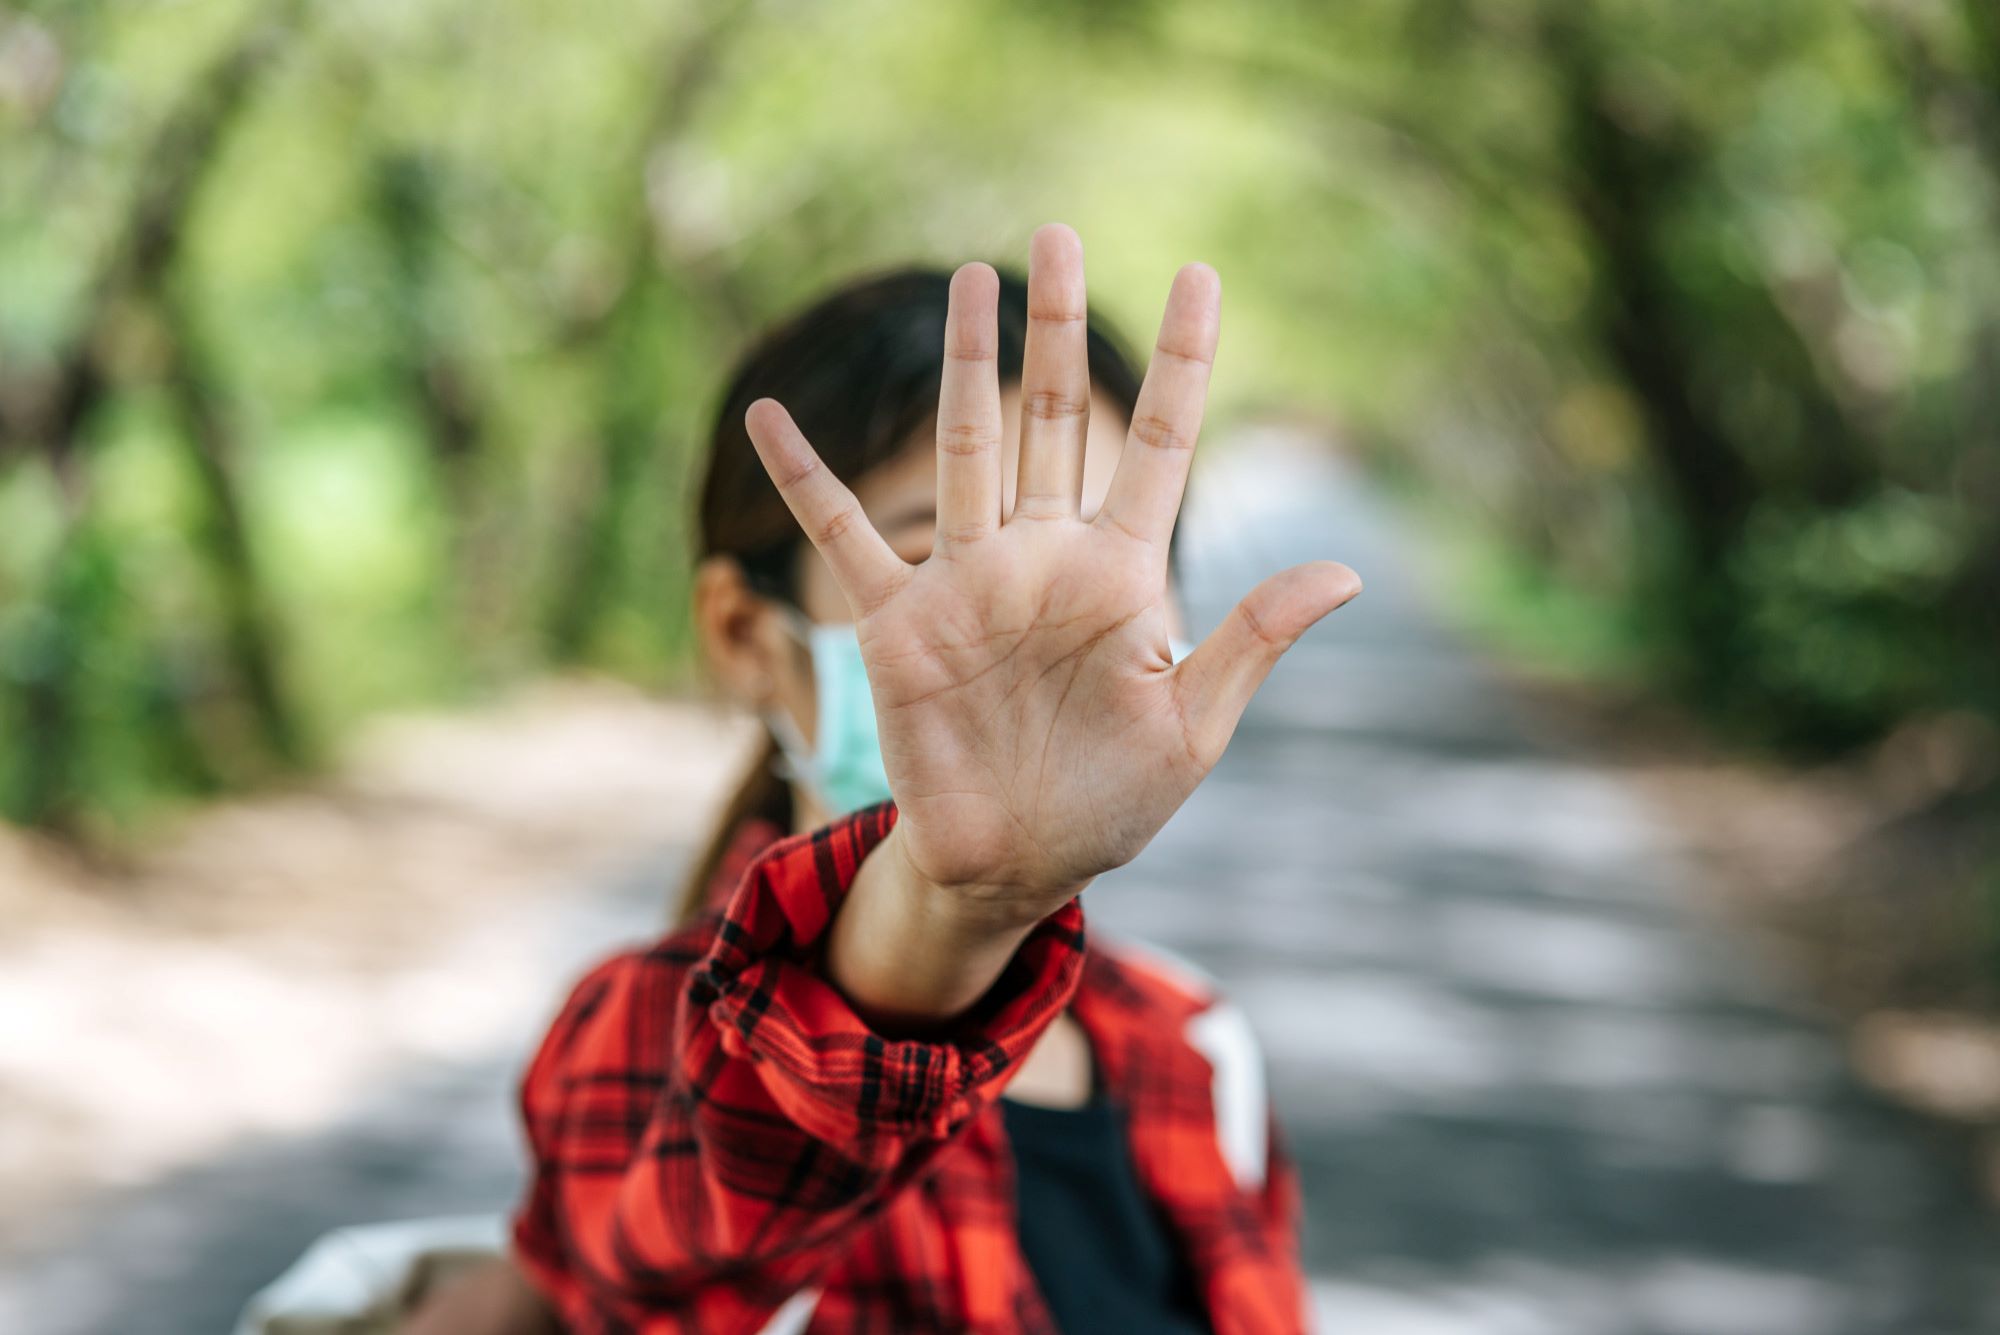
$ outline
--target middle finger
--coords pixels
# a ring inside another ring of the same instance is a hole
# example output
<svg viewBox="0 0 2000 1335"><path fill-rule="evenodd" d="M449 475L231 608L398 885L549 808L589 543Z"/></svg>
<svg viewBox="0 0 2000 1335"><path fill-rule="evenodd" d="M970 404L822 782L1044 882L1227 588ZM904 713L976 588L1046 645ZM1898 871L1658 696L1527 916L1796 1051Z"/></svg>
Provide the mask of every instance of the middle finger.
<svg viewBox="0 0 2000 1335"><path fill-rule="evenodd" d="M1085 285L1081 242L1072 228L1050 223L1036 230L1031 246L1027 329L1023 359L1021 426L1015 516L1074 517L1079 512L1090 396Z"/></svg>

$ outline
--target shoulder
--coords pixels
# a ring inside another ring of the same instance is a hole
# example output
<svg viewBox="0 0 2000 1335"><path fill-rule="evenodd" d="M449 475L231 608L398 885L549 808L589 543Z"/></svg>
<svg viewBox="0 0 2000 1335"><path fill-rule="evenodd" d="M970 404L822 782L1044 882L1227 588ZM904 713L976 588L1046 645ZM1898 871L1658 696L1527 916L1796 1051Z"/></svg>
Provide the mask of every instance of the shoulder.
<svg viewBox="0 0 2000 1335"><path fill-rule="evenodd" d="M528 1074L531 1084L538 1075L606 1067L630 1068L647 1063L650 1055L662 1052L665 1027L672 1025L678 997L690 972L700 963L714 937L717 922L711 914L646 945L611 954L588 969L573 986L546 1033Z"/></svg>
<svg viewBox="0 0 2000 1335"><path fill-rule="evenodd" d="M677 988L691 970L701 962L715 936L717 922L713 915L708 915L646 945L614 953L589 968L573 988L563 1008L562 1017L573 1022L585 1020L601 1008L662 988Z"/></svg>
<svg viewBox="0 0 2000 1335"><path fill-rule="evenodd" d="M1104 944L1094 939L1079 1000L1091 1008L1096 1028L1126 1049L1117 1064L1129 1072L1136 1062L1156 1064L1155 1078L1187 1065L1205 1074L1218 1147L1234 1178L1247 1189L1262 1186L1268 1163L1268 1099L1263 1055L1247 1016L1224 995L1218 980L1193 963L1161 947L1125 940ZM1189 1055L1184 1058L1163 1055L1161 1044Z"/></svg>
<svg viewBox="0 0 2000 1335"><path fill-rule="evenodd" d="M1217 1005L1227 1004L1218 980L1187 959L1162 947L1127 938L1108 940L1095 935L1090 942L1083 986L1097 999L1151 1022L1190 1018Z"/></svg>
<svg viewBox="0 0 2000 1335"><path fill-rule="evenodd" d="M1093 1006L1118 1015L1136 1029L1152 1032L1176 1032L1218 1068L1248 1065L1261 1069L1262 1055L1246 1015L1223 993L1219 980L1190 961L1162 947L1122 939L1104 946L1093 940L1084 985Z"/></svg>

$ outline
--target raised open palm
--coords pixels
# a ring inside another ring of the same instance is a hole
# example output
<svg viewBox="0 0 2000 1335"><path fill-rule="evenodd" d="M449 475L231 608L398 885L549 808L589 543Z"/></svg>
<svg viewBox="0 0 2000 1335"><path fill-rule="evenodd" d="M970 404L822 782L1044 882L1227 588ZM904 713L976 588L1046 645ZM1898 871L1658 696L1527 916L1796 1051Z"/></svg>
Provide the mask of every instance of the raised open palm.
<svg viewBox="0 0 2000 1335"><path fill-rule="evenodd" d="M1348 568L1326 561L1291 568L1260 583L1184 663L1173 664L1167 646L1168 549L1202 416L1219 323L1219 281L1209 267L1189 264L1175 278L1125 446L1103 507L1087 521L1079 514L1089 392L1082 246L1069 228L1048 225L1036 233L1031 258L1016 505L1003 517L1001 396L997 373L997 275L982 263L959 268L951 283L938 427L937 537L931 557L915 566L897 557L775 400L752 404L747 425L763 463L850 601L875 701L886 771L899 809L899 834L912 867L929 881L996 898L1025 917L1048 913L1091 877L1131 860L1164 824L1219 759L1246 705L1282 653L1311 625L1360 591Z"/></svg>

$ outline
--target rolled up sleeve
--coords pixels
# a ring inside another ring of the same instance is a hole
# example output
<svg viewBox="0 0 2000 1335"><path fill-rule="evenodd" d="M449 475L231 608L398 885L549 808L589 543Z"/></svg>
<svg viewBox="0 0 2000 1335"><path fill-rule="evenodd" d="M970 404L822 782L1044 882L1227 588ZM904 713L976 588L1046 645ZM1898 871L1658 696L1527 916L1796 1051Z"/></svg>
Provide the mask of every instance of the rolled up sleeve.
<svg viewBox="0 0 2000 1335"><path fill-rule="evenodd" d="M531 1276L579 1329L609 1318L645 1332L732 1328L775 1308L813 1279L886 1197L918 1178L953 1137L998 1097L1004 1078L1069 1002L1085 958L1082 910L1072 902L1036 927L987 996L947 1031L921 1040L888 1037L872 1029L827 980L822 963L826 933L864 858L892 828L896 811L887 803L776 844L751 864L721 918L598 970L572 1000L524 1081L523 1108L535 1161L534 1183L516 1225L516 1245Z"/></svg>

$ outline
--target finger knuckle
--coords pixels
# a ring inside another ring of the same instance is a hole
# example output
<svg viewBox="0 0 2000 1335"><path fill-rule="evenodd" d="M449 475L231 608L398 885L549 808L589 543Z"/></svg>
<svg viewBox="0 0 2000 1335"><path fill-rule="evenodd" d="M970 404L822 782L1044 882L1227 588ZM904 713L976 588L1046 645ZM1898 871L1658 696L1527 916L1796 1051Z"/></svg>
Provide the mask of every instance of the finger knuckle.
<svg viewBox="0 0 2000 1335"><path fill-rule="evenodd" d="M941 526L938 532L939 539L946 545L960 545L976 541L989 535L994 528L990 522L975 521L959 524Z"/></svg>
<svg viewBox="0 0 2000 1335"><path fill-rule="evenodd" d="M1111 508L1107 507L1099 511L1098 520L1117 533L1134 542L1151 546L1153 541L1150 537Z"/></svg>
<svg viewBox="0 0 2000 1335"><path fill-rule="evenodd" d="M952 423L941 426L938 435L939 448L945 453L956 456L975 456L991 452L998 444L998 433L990 424L976 423Z"/></svg>
<svg viewBox="0 0 2000 1335"><path fill-rule="evenodd" d="M1185 451L1191 449L1194 443L1193 437L1168 419L1157 415L1145 414L1136 418L1132 424L1131 431L1133 436L1144 444L1155 449L1170 451Z"/></svg>
<svg viewBox="0 0 2000 1335"><path fill-rule="evenodd" d="M1058 493L1025 492L1018 496L1009 518L1015 520L1066 520L1074 517L1075 507L1066 495Z"/></svg>
<svg viewBox="0 0 2000 1335"><path fill-rule="evenodd" d="M1088 411L1088 401L1082 395L1062 390L1037 390L1027 395L1023 402L1023 412L1029 417L1039 420L1050 421L1069 420L1084 416Z"/></svg>
<svg viewBox="0 0 2000 1335"><path fill-rule="evenodd" d="M837 543L853 529L858 517L858 509L850 505L841 507L827 514L820 522L814 535L815 542L821 546Z"/></svg>
<svg viewBox="0 0 2000 1335"><path fill-rule="evenodd" d="M1060 325L1078 324L1087 321L1088 315L1087 309L1081 301L1072 297L1036 302L1029 314L1029 318L1036 323Z"/></svg>
<svg viewBox="0 0 2000 1335"><path fill-rule="evenodd" d="M1255 641L1268 649L1281 651L1288 646L1288 640L1270 630L1265 619L1251 602L1246 602L1239 607L1239 614L1246 630Z"/></svg>
<svg viewBox="0 0 2000 1335"><path fill-rule="evenodd" d="M1163 343L1155 346L1155 357L1200 368L1209 368L1213 361L1212 355L1203 348L1192 345Z"/></svg>
<svg viewBox="0 0 2000 1335"><path fill-rule="evenodd" d="M787 468L782 475L774 473L773 480L781 492L795 491L821 467L816 457L808 457L798 461Z"/></svg>

